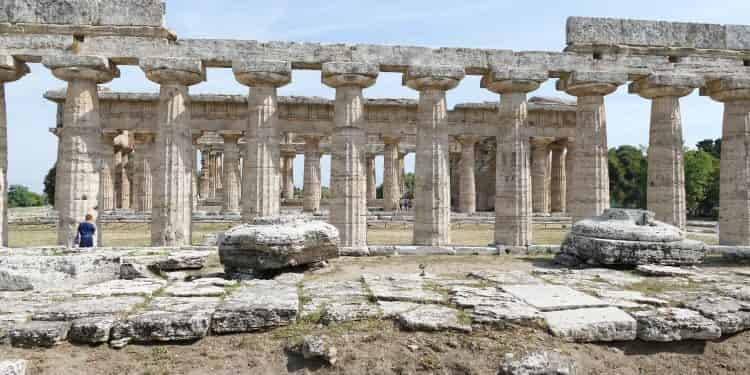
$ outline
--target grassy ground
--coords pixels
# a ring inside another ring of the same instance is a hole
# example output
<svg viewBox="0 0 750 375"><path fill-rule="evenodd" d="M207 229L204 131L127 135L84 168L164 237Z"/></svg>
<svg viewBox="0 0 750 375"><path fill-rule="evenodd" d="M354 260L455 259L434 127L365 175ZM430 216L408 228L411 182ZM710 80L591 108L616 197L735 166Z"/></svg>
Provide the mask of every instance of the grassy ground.
<svg viewBox="0 0 750 375"><path fill-rule="evenodd" d="M113 223L103 225L104 245L109 246L147 246L150 242L150 234L149 223ZM10 225L9 241L11 247L49 246L56 244L56 229L54 225ZM368 243L375 245L409 245L412 241L412 226L399 224L378 224L368 227ZM493 225L483 224L461 224L452 226L452 243L456 245L477 246L485 246L493 242L494 230ZM560 225L535 225L533 235L535 244L561 244L566 234L568 229ZM193 226L193 244L199 244L205 234L220 232L230 228L233 224L218 224L198 223ZM703 241L709 244L717 244L716 236L690 235L689 237Z"/></svg>

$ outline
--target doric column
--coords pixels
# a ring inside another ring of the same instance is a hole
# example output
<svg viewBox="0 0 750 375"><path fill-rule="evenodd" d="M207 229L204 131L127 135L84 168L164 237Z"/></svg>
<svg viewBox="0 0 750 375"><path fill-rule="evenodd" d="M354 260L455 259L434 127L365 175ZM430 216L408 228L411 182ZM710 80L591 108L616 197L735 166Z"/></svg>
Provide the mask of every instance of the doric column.
<svg viewBox="0 0 750 375"><path fill-rule="evenodd" d="M199 191L198 160L198 139L202 136L202 132L198 131L192 133L192 144L191 155L192 163L191 178L192 184L191 189L192 205L194 213L197 210L199 201Z"/></svg>
<svg viewBox="0 0 750 375"><path fill-rule="evenodd" d="M304 175L304 183L303 188L304 192L303 207L304 212L318 213L320 211L321 191L320 153L319 145L320 143L320 137L312 136L305 136Z"/></svg>
<svg viewBox="0 0 750 375"><path fill-rule="evenodd" d="M417 123L415 201L414 234L413 239L415 245L445 245L451 243L450 230L450 196L449 145L446 96L446 91L455 88L464 77L465 73L462 67L446 66L411 66L404 76L404 84L419 92Z"/></svg>
<svg viewBox="0 0 750 375"><path fill-rule="evenodd" d="M471 214L476 212L476 193L475 170L475 146L478 140L476 137L468 136L457 137L461 145L461 158L459 164L459 202L458 212L467 213Z"/></svg>
<svg viewBox="0 0 750 375"><path fill-rule="evenodd" d="M407 191L406 184L405 158L407 154L404 152L398 152L398 172L399 180L398 184L400 188L400 194L402 198Z"/></svg>
<svg viewBox="0 0 750 375"><path fill-rule="evenodd" d="M332 198L330 210L330 222L339 230L341 253L348 254L367 254L367 195L366 156L367 140L365 126L363 89L372 86L376 80L379 72L377 65L349 62L333 62L323 64L322 79L324 84L336 89L335 113L334 118L335 125L331 138L331 190Z"/></svg>
<svg viewBox="0 0 750 375"><path fill-rule="evenodd" d="M140 61L141 69L145 72L148 79L160 85L159 118L153 153L153 185L151 242L153 246L182 246L191 244L192 198L192 136L190 128L190 98L187 86L196 84L205 80L205 70L201 61L197 59L165 58L145 58Z"/></svg>
<svg viewBox="0 0 750 375"><path fill-rule="evenodd" d="M373 153L366 153L366 166L367 182L366 180L367 188L367 200L372 201L376 200L377 196L376 188L376 172L375 159L376 155Z"/></svg>
<svg viewBox="0 0 750 375"><path fill-rule="evenodd" d="M529 139L527 132L527 93L536 90L547 77L546 72L499 70L494 68L482 79L482 87L501 95L497 136L496 167L495 230L495 244L510 246L525 246L531 244L532 234L532 202L530 194Z"/></svg>
<svg viewBox="0 0 750 375"><path fill-rule="evenodd" d="M207 150L203 149L201 152L201 169L199 186L201 198L205 200L210 197L210 182L209 167L210 155Z"/></svg>
<svg viewBox="0 0 750 375"><path fill-rule="evenodd" d="M241 182L240 175L240 153L238 144L241 134L225 132L222 136L224 140L224 166L223 191L224 195L223 204L223 209L225 213L240 213L240 207Z"/></svg>
<svg viewBox="0 0 750 375"><path fill-rule="evenodd" d="M13 56L4 55L0 57L0 246L8 247L8 217L7 212L8 208L7 199L8 188L7 173L8 168L7 147L7 116L5 98L5 83L15 81L19 79L29 72L28 66L12 57Z"/></svg>
<svg viewBox="0 0 750 375"><path fill-rule="evenodd" d="M282 166L282 196L285 200L289 200L294 199L294 192L295 188L294 181L294 161L296 156L296 152L292 150L286 150L282 152L282 157L283 161Z"/></svg>
<svg viewBox="0 0 750 375"><path fill-rule="evenodd" d="M711 96L714 100L724 103L724 112L721 154L719 240L721 245L734 246L750 246L750 76L739 76L725 78L709 82L706 89L702 89L702 94Z"/></svg>
<svg viewBox="0 0 750 375"><path fill-rule="evenodd" d="M241 83L250 87L248 104L249 119L245 133L246 143L242 195L242 216L245 221L249 221L258 216L274 216L280 213L280 187L281 183L279 167L280 158L279 143L278 110L277 88L288 84L291 79L291 66L290 62L274 61L250 60L248 61L234 61L233 69L236 79Z"/></svg>
<svg viewBox="0 0 750 375"><path fill-rule="evenodd" d="M647 208L656 213L656 219L676 226L685 230L687 217L683 149L683 137L679 98L690 94L695 88L703 85L702 78L690 76L664 75L658 74L647 77L632 83L629 87L630 92L652 101L648 156L648 173Z"/></svg>
<svg viewBox="0 0 750 375"><path fill-rule="evenodd" d="M134 190L136 203L134 208L141 212L151 212L152 208L153 184L153 180L152 161L154 157L154 146L155 134L150 132L140 132L136 131L134 134L135 152L134 162L135 164L135 173Z"/></svg>
<svg viewBox="0 0 750 375"><path fill-rule="evenodd" d="M94 56L45 56L43 63L57 78L69 82L63 112L63 125L61 137L62 157L57 163L56 196L59 196L58 244L72 247L76 234L77 224L85 219L86 214L98 216L95 210L99 207L100 193L100 165L102 136L97 84L108 82L119 75L119 71L106 58Z"/></svg>
<svg viewBox="0 0 750 375"><path fill-rule="evenodd" d="M627 80L627 75L623 73L595 72L574 72L557 81L557 89L579 98L577 104L575 162L573 170L573 186L568 190L571 197L571 202L569 206L570 215L574 222L590 217L599 215L610 206L608 163L608 149L604 97L614 91Z"/></svg>
<svg viewBox="0 0 750 375"><path fill-rule="evenodd" d="M571 210L572 205L571 194L571 190L573 186L572 180L574 175L573 172L573 168L575 163L574 159L575 151L575 140L569 137L567 140L565 156L565 193L566 191L565 200L565 211L566 215L570 216L569 214Z"/></svg>
<svg viewBox="0 0 750 375"><path fill-rule="evenodd" d="M385 137L384 140L385 145L384 150L384 164L383 187L384 211L397 211L399 207L399 202L401 195L400 179L399 160L399 138L393 138Z"/></svg>
<svg viewBox="0 0 750 375"><path fill-rule="evenodd" d="M217 155L216 151L211 151L209 154L209 197L213 199L217 198L217 184L218 164Z"/></svg>
<svg viewBox="0 0 750 375"><path fill-rule="evenodd" d="M122 148L122 157L119 166L120 182L121 192L119 206L123 209L131 209L132 183L128 170L130 163L130 156L133 149L126 148Z"/></svg>
<svg viewBox="0 0 750 375"><path fill-rule="evenodd" d="M550 210L550 150L548 147L552 141L551 139L539 138L534 138L530 140L532 158L531 165L532 208L534 213L548 214Z"/></svg>
<svg viewBox="0 0 750 375"><path fill-rule="evenodd" d="M550 145L551 155L550 197L551 212L556 212L558 213L565 212L566 208L566 185L567 181L566 164L566 140L560 140Z"/></svg>
<svg viewBox="0 0 750 375"><path fill-rule="evenodd" d="M102 135L101 163L100 176L100 190L101 194L100 211L111 211L115 209L115 191L114 187L115 183L114 170L114 149L115 139L118 134L116 132L108 133L103 132Z"/></svg>

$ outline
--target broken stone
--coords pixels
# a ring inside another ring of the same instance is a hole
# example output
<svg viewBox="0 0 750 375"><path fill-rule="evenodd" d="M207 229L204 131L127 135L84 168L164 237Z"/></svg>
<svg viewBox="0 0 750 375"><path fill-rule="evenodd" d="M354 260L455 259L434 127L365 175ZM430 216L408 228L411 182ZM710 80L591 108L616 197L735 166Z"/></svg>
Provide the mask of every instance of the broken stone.
<svg viewBox="0 0 750 375"><path fill-rule="evenodd" d="M390 301L377 301L378 306L382 312L384 318L393 318L397 317L402 313L415 309L423 305L421 304L408 302Z"/></svg>
<svg viewBox="0 0 750 375"><path fill-rule="evenodd" d="M575 375L577 372L576 362L572 357L553 352L542 351L528 354L519 360L515 360L512 354L506 355L505 360L500 369L498 375Z"/></svg>
<svg viewBox="0 0 750 375"><path fill-rule="evenodd" d="M9 333L11 345L15 347L27 348L48 347L53 347L66 340L71 323L63 322L49 322L33 321L25 324L14 327Z"/></svg>
<svg viewBox="0 0 750 375"><path fill-rule="evenodd" d="M350 321L357 321L378 318L382 315L381 312L377 306L367 301L343 301L339 302L332 302L324 306L321 317L321 321L326 324L337 322Z"/></svg>
<svg viewBox="0 0 750 375"><path fill-rule="evenodd" d="M654 213L642 210L608 209L600 216L580 221L574 224L561 249L561 253L556 258L556 262L570 266L577 266L581 264L624 265L661 264L666 265L691 265L703 262L706 250L704 243L685 239L683 233L679 228L654 220Z"/></svg>
<svg viewBox="0 0 750 375"><path fill-rule="evenodd" d="M134 263L123 263L120 267L120 279L125 280L133 280L141 278L146 278L151 277L151 273L148 270L146 266L140 264Z"/></svg>
<svg viewBox="0 0 750 375"><path fill-rule="evenodd" d="M698 311L704 316L714 321L720 328L722 334L731 334L736 333L750 329L750 304L742 302L732 298L717 296L703 295L698 297L684 302L683 304L685 308Z"/></svg>
<svg viewBox="0 0 750 375"><path fill-rule="evenodd" d="M143 297L104 297L102 298L78 299L57 303L51 304L37 310L33 315L33 320L50 321L70 321L85 318L115 315L130 311L131 309L145 301Z"/></svg>
<svg viewBox="0 0 750 375"><path fill-rule="evenodd" d="M654 265L640 265L636 267L636 271L649 276L664 277L671 276L686 277L695 275L695 272L679 268L679 267L666 266Z"/></svg>
<svg viewBox="0 0 750 375"><path fill-rule="evenodd" d="M117 296L133 296L140 295L149 297L164 286L165 281L157 279L138 279L134 280L113 280L90 286L73 294L76 296L92 296L96 297Z"/></svg>
<svg viewBox="0 0 750 375"><path fill-rule="evenodd" d="M291 324L296 320L299 313L299 300L296 286L277 282L272 280L255 280L246 282L242 286L226 297L224 301L217 309L213 317L212 329L216 333L229 333L252 332Z"/></svg>
<svg viewBox="0 0 750 375"><path fill-rule="evenodd" d="M425 289L425 282L422 278L413 277L383 276L363 275L362 279L370 290L375 298L379 300L394 301L425 303L445 303L445 297L441 294L435 291Z"/></svg>
<svg viewBox="0 0 750 375"><path fill-rule="evenodd" d="M502 325L506 323L522 324L527 325L534 324L541 320L541 314L537 309L523 302L517 298L496 288L476 288L459 286L451 289L451 302L460 307L472 309L472 320L477 323L494 324Z"/></svg>
<svg viewBox="0 0 750 375"><path fill-rule="evenodd" d="M203 268L211 252L207 251L180 251L169 254L166 258L158 260L150 264L149 267L156 270L168 272L172 271L189 270L195 270Z"/></svg>
<svg viewBox="0 0 750 375"><path fill-rule="evenodd" d="M564 286L552 285L510 285L501 287L504 291L510 294L541 311L550 311L596 307L605 307L609 305L606 302L594 297Z"/></svg>
<svg viewBox="0 0 750 375"><path fill-rule="evenodd" d="M344 281L322 282L313 281L304 283L302 291L304 303L302 313L303 317L322 312L324 306L336 302L346 301L352 303L364 303L368 301L368 296L361 282L357 281Z"/></svg>
<svg viewBox="0 0 750 375"><path fill-rule="evenodd" d="M33 290L34 288L30 281L27 277L4 270L0 270L0 291L24 291Z"/></svg>
<svg viewBox="0 0 750 375"><path fill-rule="evenodd" d="M115 318L110 316L105 316L103 317L96 317L79 319L72 322L71 328L68 337L70 342L84 344L99 344L108 342L110 337L110 332L115 322Z"/></svg>
<svg viewBox="0 0 750 375"><path fill-rule="evenodd" d="M552 334L567 341L576 342L595 342L626 341L635 340L637 332L637 321L622 310L612 307L603 308L590 308L544 312L542 314Z"/></svg>
<svg viewBox="0 0 750 375"><path fill-rule="evenodd" d="M205 311L183 312L172 312L151 311L132 315L126 319L115 322L111 335L112 339L124 343L149 343L195 341L206 336L211 324L211 313Z"/></svg>
<svg viewBox="0 0 750 375"><path fill-rule="evenodd" d="M233 228L219 236L219 253L221 262L228 273L246 270L275 270L309 264L324 261L338 256L338 242L339 234L335 227L325 222L301 220L268 225L244 225Z"/></svg>
<svg viewBox="0 0 750 375"><path fill-rule="evenodd" d="M25 375L27 368L27 364L26 360L19 359L17 360L0 360L0 375Z"/></svg>
<svg viewBox="0 0 750 375"><path fill-rule="evenodd" d="M435 331L452 330L469 333L473 330L468 323L462 322L459 318L459 311L448 307L435 305L423 305L411 310L398 314L398 320L402 327L408 330L417 331Z"/></svg>
<svg viewBox="0 0 750 375"><path fill-rule="evenodd" d="M686 340L711 340L721 338L721 329L715 322L703 316L698 312L686 309L672 308L660 308L658 309L634 312L633 315L638 322L638 338L644 341L666 342Z"/></svg>
<svg viewBox="0 0 750 375"><path fill-rule="evenodd" d="M641 307L644 305L661 306L665 306L670 303L666 300L644 296L642 292L632 291L606 290L598 290L594 293L606 302L617 307L624 308L636 308Z"/></svg>
<svg viewBox="0 0 750 375"><path fill-rule="evenodd" d="M224 287L215 286L209 283L183 282L177 282L165 288L163 293L168 296L179 297L217 297L222 296L226 293Z"/></svg>
<svg viewBox="0 0 750 375"><path fill-rule="evenodd" d="M53 291L72 290L89 284L118 279L120 274L120 256L104 253L78 254L72 253L41 255L30 252L19 255L0 256L0 274L5 273L6 277L11 276L15 287L32 285L35 290ZM6 279L6 286L11 286L10 279Z"/></svg>
<svg viewBox="0 0 750 375"><path fill-rule="evenodd" d="M495 283L502 285L523 285L542 284L542 281L525 272L521 271L493 272L487 271L481 271L469 273L469 277Z"/></svg>
<svg viewBox="0 0 750 375"><path fill-rule="evenodd" d="M303 338L302 349L302 354L305 359L320 359L326 361L328 364L333 365L337 362L337 349L334 347L327 344L325 337L319 336L306 336Z"/></svg>

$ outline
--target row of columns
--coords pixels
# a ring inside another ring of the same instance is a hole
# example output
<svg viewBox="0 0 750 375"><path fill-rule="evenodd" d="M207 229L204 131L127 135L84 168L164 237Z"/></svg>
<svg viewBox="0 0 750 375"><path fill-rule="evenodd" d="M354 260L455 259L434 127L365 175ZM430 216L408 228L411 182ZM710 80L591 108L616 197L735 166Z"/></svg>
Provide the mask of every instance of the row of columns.
<svg viewBox="0 0 750 375"><path fill-rule="evenodd" d="M206 79L200 59L141 59L141 67L149 79L160 84L159 123L154 139L152 197L153 214L152 245L176 246L189 243L194 168L193 141L190 131L190 102L188 87ZM69 82L63 111L58 172L59 243L70 244L75 234L75 225L103 201L101 184L108 185L111 181L100 178L102 143L97 86L117 76L117 69L105 58L86 56L46 57L43 62L59 78ZM331 222L340 230L343 252L366 252L367 155L362 90L373 85L379 73L376 65L350 62L331 62L322 65L323 83L336 89L335 126L332 136L332 191ZM532 170L547 164L548 152L532 157L527 132L527 93L537 89L548 74L521 70L493 69L482 79L482 86L500 95L496 181L496 243L503 245L527 245L531 242ZM419 91L417 129L415 245L441 245L450 243L449 153L445 93L459 84L465 71L451 66L411 66L404 75L404 84ZM574 220L599 214L609 206L605 97L629 78L623 73L599 72L571 72L559 79L558 88L578 98L575 146L568 149L565 159L571 166L569 174L559 165L549 177L550 181L569 180L566 201ZM250 87L245 172L242 182L244 218L278 215L281 186L277 88L291 81L291 64L279 61L242 61L232 66L237 80ZM699 85L692 78L652 75L632 83L631 90L652 101L651 142L649 154L649 204L661 220L684 226L684 184L679 99ZM723 78L703 84L705 94L724 104L721 200L721 243L731 245L750 245L750 132L750 78ZM21 77L23 63L5 63L1 79ZM236 169L230 168L224 180L236 178ZM393 166L394 150L389 149L387 165ZM539 204L552 205L546 197L538 197ZM460 168L468 174L470 157ZM388 180L394 180L392 168L386 173ZM530 165L530 160L546 160L538 165Z"/></svg>

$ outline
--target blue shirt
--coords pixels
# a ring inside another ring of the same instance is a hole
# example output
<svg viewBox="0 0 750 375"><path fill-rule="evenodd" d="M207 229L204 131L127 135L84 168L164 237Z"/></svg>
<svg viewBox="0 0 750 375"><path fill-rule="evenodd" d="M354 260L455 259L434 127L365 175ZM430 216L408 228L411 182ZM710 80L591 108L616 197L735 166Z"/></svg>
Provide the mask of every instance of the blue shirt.
<svg viewBox="0 0 750 375"><path fill-rule="evenodd" d="M87 222L83 222L79 224L78 231L79 247L84 248L89 248L94 247L94 236L96 232L96 227L94 224Z"/></svg>

